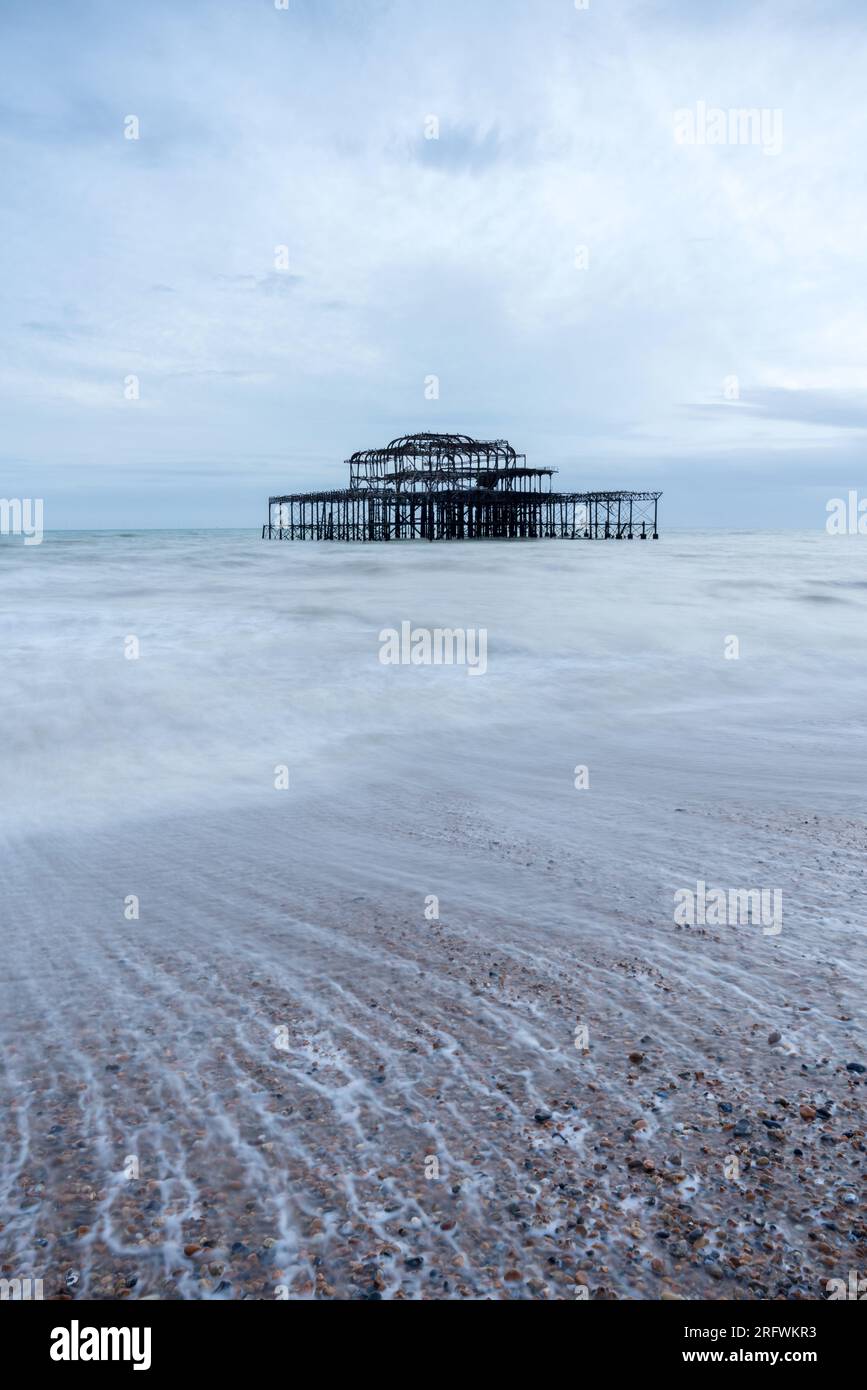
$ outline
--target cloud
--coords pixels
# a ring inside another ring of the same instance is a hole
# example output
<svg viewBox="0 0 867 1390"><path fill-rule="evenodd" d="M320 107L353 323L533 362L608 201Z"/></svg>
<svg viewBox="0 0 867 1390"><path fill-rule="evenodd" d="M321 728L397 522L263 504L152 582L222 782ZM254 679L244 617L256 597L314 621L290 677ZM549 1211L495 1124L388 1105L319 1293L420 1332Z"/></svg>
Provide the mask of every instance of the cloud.
<svg viewBox="0 0 867 1390"><path fill-rule="evenodd" d="M468 124L440 124L438 118L430 114L425 118L425 129L410 145L410 156L423 166L448 172L468 172L479 173L497 164L526 162L532 157L532 140L526 133L507 137L495 126L486 129Z"/></svg>
<svg viewBox="0 0 867 1390"><path fill-rule="evenodd" d="M698 415L712 413L722 417L733 410L743 410L756 419L785 421L849 431L867 429L867 392L853 394L831 390L788 388L752 388L746 387L737 401L723 403L715 402L689 407Z"/></svg>
<svg viewBox="0 0 867 1390"><path fill-rule="evenodd" d="M256 525L256 493L336 481L350 452L423 426L507 437L533 461L557 465L572 484L598 476L650 486L672 477L696 523L724 506L725 474L777 516L783 455L849 476L849 437L863 429L867 331L861 306L867 190L851 175L867 122L862 92L866 43L857 8L842 4L820 21L812 5L773 0L764 6L624 3L578 11L566 0L541 3L296 3L288 7L152 0L145 8L88 0L75 7L4 7L0 22L1 134L6 164L0 406L14 469L63 468L65 507L79 488L98 515L134 522L143 469L159 473L172 524L198 520L202 494L189 486L185 460L227 459L218 490L227 523L238 520L231 479ZM701 103L783 110L783 150L771 159L752 147L679 147L673 137L673 112ZM723 382L734 374L742 385L737 407L722 401ZM141 400L126 403L122 384L131 373L141 378ZM139 116L140 139L123 138L127 115ZM275 247L287 246L289 271L275 270ZM439 400L425 399L428 376L440 378ZM431 114L439 120L439 139L426 139ZM814 499L798 490L807 517Z"/></svg>

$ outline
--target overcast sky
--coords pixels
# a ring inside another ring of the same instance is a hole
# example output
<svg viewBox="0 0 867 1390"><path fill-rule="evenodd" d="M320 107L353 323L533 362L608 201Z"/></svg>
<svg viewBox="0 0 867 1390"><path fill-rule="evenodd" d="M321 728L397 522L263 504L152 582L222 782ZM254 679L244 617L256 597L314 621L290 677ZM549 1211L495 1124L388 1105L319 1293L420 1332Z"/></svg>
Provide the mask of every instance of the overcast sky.
<svg viewBox="0 0 867 1390"><path fill-rule="evenodd" d="M570 0L289 0L282 10L271 0L45 0L27 5L0 0L1 219L0 496L45 497L45 526L259 525L269 493L345 484L348 454L424 427L508 439L533 462L559 467L563 486L662 487L668 523L824 527L826 499L864 483L867 421L867 27L864 1L594 0L582 11ZM768 139L714 144L676 139L677 113L714 109L763 109ZM439 399L425 398L429 377L438 377Z"/></svg>

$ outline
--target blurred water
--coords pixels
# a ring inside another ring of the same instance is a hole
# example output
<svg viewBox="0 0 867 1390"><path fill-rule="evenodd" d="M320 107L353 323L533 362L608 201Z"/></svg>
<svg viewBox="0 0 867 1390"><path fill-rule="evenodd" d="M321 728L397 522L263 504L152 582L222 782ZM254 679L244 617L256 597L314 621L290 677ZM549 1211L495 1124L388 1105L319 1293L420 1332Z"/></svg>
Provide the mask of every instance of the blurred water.
<svg viewBox="0 0 867 1390"><path fill-rule="evenodd" d="M320 1274L341 1292L358 1287L353 1261L367 1240L444 1265L457 1259L472 1296L490 1292L513 1257L505 1205L526 1198L526 1161L555 1162L532 1113L543 1102L564 1119L556 1163L572 1162L594 1212L607 1180L593 1174L591 1148L640 1109L646 1142L686 1144L659 1116L661 1078L710 1065L736 1096L793 1086L802 1063L860 1055L864 959L865 564L860 540L809 534L666 534L661 541L360 545L270 544L241 532L54 533L39 548L0 543L3 708L0 1023L6 1106L0 1146L0 1255L37 1278L79 1271L81 1291L108 1296L129 1277L170 1297L269 1295L282 1279L298 1297L318 1292ZM697 881L782 890L784 932L675 933L672 893ZM401 625L487 629L488 672L472 679L462 667L382 666L378 633ZM645 1294L616 1232L606 1234L608 1282L624 1295ZM645 1033L654 1039L658 1076L645 1092L624 1074L624 1056ZM540 1224L560 1256L556 1182L538 1178L553 1203ZM208 1238L226 1275L213 1277L183 1245ZM382 1292L419 1291L424 1274L385 1273ZM542 1248L526 1254L521 1278L554 1279ZM591 1020L593 1052L579 1059L571 1036L577 1019ZM425 1183L422 1166L426 1151L439 1155L449 1183ZM697 1203L712 1201L697 1151L689 1182ZM789 1051L768 1061L764 1034L780 1026ZM673 1098L667 1113L674 1129L695 1115ZM589 790L572 785L577 764L589 766ZM289 790L275 789L277 766L289 767ZM440 898L440 919L424 916L430 894ZM139 918L124 916L129 894L139 898ZM142 1175L130 1181L123 1165L134 1155ZM141 644L138 660L123 655L129 636ZM723 657L735 635L740 659Z"/></svg>
<svg viewBox="0 0 867 1390"><path fill-rule="evenodd" d="M855 795L861 781L867 580L860 539L806 534L679 534L656 542L365 546L258 543L246 532L141 532L137 533L54 533L40 547L0 544L4 708L7 718L2 807L4 824L38 828L56 819L138 816L177 804L223 806L270 789L273 764L288 763L298 791L333 781L345 791L368 778L459 781L466 756L496 768L560 777L568 761L596 760L599 776L658 779L685 772L712 791L732 781L742 791L801 786L808 775L816 796ZM383 667L378 660L380 630L406 619L419 626L487 628L490 666L484 679L468 680L464 669ZM124 639L131 634L140 641L140 660L124 659ZM722 658L728 634L740 639L740 660Z"/></svg>

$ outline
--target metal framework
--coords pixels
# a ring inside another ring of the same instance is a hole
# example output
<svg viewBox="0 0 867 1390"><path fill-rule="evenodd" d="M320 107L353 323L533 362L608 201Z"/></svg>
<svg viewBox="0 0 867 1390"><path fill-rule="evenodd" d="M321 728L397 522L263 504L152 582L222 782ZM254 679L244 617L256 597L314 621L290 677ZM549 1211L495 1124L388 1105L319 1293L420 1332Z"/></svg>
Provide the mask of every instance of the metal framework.
<svg viewBox="0 0 867 1390"><path fill-rule="evenodd" d="M386 448L357 452L349 459L350 487L345 489L269 497L269 515L261 536L268 539L374 541L425 539L521 538L658 539L657 522L659 491L552 492L553 468L531 468L506 440L478 441L462 435L423 433L394 439Z"/></svg>

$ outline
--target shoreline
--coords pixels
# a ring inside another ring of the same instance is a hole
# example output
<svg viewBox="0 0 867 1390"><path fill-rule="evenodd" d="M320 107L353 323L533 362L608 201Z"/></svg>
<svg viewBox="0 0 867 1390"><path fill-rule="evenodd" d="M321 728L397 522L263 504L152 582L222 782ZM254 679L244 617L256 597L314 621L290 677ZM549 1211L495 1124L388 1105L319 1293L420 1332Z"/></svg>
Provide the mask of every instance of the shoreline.
<svg viewBox="0 0 867 1390"><path fill-rule="evenodd" d="M278 816L247 817L243 836L235 815L204 825L170 821L146 845L117 829L98 839L78 870L89 884L133 854L153 864L146 917L125 932L101 931L96 918L69 926L66 953L40 983L18 979L19 1034L4 1050L15 1104L3 1113L4 1152L23 1156L3 1204L2 1274L43 1278L46 1298L823 1298L825 1283L865 1264L867 1237L857 1204L863 1175L864 1092L845 981L815 942L804 954L791 931L769 945L753 927L689 928L594 902L595 884L576 889L571 865L539 843L503 840L451 808L399 836L393 855L403 871L383 881L383 863L345 866L352 822L309 820L291 856L294 874L316 844L321 868L293 885L251 883L286 838ZM473 875L516 905L509 913L466 899L426 921L423 895L406 888L408 865L429 888L450 864L453 882ZM85 942L102 952L98 979L77 975ZM185 885L176 876L193 850L198 870ZM531 935L530 901L546 926ZM574 1045L581 1023L590 1030L587 1049ZM52 925L30 921L29 930L52 937ZM783 993L770 1015L762 996ZM216 906L198 901L204 883Z"/></svg>

